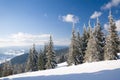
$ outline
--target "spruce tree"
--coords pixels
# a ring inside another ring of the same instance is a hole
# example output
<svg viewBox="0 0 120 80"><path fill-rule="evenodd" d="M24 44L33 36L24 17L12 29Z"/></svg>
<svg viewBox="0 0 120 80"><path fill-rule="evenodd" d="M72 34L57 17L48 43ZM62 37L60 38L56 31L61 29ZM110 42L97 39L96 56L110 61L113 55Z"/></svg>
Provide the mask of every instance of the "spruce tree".
<svg viewBox="0 0 120 80"><path fill-rule="evenodd" d="M76 40L77 41L76 48L77 46L77 51L78 53L76 55L76 64L80 64L83 63L83 57L82 44L82 40L80 36L80 32L78 30Z"/></svg>
<svg viewBox="0 0 120 80"><path fill-rule="evenodd" d="M44 61L45 56L42 50L41 49L39 54L38 61L38 69L40 70L44 70L45 68L45 59Z"/></svg>
<svg viewBox="0 0 120 80"><path fill-rule="evenodd" d="M94 33L93 33L96 39L97 39L98 47L99 45L99 50L101 54L98 56L100 56L100 60L103 60L104 56L104 49L105 41L104 32L103 34L102 30L98 17L96 23L94 30Z"/></svg>
<svg viewBox="0 0 120 80"><path fill-rule="evenodd" d="M119 46L120 44L118 35L116 29L116 25L111 13L111 10L109 13L109 18L108 16L109 20L109 33L106 39L105 51L104 55L104 59L107 60L114 60L118 59L118 55L117 54L119 51Z"/></svg>
<svg viewBox="0 0 120 80"><path fill-rule="evenodd" d="M69 66L73 64L75 64L75 56L77 53L76 40L76 36L74 28L74 27L73 25L72 34L71 43L70 44L68 57L67 61L68 65Z"/></svg>
<svg viewBox="0 0 120 80"><path fill-rule="evenodd" d="M26 71L37 71L38 69L38 53L35 48L35 44L34 43L32 49L30 49L28 60L27 59Z"/></svg>
<svg viewBox="0 0 120 80"><path fill-rule="evenodd" d="M44 63L44 69L46 69L45 64L46 66L47 60L46 54L48 51L48 44L46 42L44 45L43 55Z"/></svg>
<svg viewBox="0 0 120 80"><path fill-rule="evenodd" d="M84 59L84 62L91 62L100 61L100 56L99 55L100 53L98 44L96 38L94 36L92 30L90 33L90 37L88 43L87 44L87 48Z"/></svg>
<svg viewBox="0 0 120 80"><path fill-rule="evenodd" d="M69 51L68 57L67 61L68 65L69 66L73 64L77 65L78 64L82 63L83 61L83 56L82 47L82 43L81 45L82 40L80 36L80 34L78 31L76 36L75 30L73 25L72 33L72 37L70 46Z"/></svg>
<svg viewBox="0 0 120 80"><path fill-rule="evenodd" d="M86 49L87 48L88 38L88 33L85 25L84 23L83 30L83 34L81 38L82 42L81 41L82 45L82 51L84 57Z"/></svg>
<svg viewBox="0 0 120 80"><path fill-rule="evenodd" d="M50 40L48 44L48 49L46 55L47 60L46 65L45 64L46 69L51 69L56 67L57 65L56 59L55 52L53 48L54 48L53 45L52 36L50 36Z"/></svg>

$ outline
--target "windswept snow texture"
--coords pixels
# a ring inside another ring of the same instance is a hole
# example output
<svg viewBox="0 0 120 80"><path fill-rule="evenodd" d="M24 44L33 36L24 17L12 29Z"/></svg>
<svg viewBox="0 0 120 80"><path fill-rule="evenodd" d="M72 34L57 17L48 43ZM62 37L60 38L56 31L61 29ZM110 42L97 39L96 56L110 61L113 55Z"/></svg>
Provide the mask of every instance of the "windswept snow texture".
<svg viewBox="0 0 120 80"><path fill-rule="evenodd" d="M21 74L5 77L0 79L1 80L120 80L120 60L112 60L110 61L105 61L97 62L89 63L85 63L80 65L67 67L66 65L67 65L66 63L62 63L58 65L59 66L55 69L51 69L43 71L29 72Z"/></svg>

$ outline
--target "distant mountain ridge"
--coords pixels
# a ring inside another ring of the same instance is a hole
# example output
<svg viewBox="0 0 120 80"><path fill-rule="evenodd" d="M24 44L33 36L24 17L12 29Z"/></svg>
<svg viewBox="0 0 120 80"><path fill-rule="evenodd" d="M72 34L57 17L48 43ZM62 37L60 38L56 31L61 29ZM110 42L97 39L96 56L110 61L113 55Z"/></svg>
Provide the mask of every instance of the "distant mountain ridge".
<svg viewBox="0 0 120 80"><path fill-rule="evenodd" d="M11 62L12 64L22 64L25 63L28 57L29 54L29 49L26 51L26 48L24 49L25 51L24 54L22 54L20 53L21 55L19 55L17 54L17 55L13 55L11 54L11 55L7 55L7 54L0 54L0 62L2 62L5 61L6 59L11 59ZM56 54L57 57L60 56L61 53L62 55L68 52L68 47L67 46L56 46L54 47ZM36 46L36 49L39 52L41 48L43 49L42 47L39 46ZM16 49L14 48L14 50L18 50L17 52L20 52L21 50L17 48ZM16 51L13 51L13 52L16 52ZM10 48L9 48L10 49ZM23 50L23 49L22 50Z"/></svg>

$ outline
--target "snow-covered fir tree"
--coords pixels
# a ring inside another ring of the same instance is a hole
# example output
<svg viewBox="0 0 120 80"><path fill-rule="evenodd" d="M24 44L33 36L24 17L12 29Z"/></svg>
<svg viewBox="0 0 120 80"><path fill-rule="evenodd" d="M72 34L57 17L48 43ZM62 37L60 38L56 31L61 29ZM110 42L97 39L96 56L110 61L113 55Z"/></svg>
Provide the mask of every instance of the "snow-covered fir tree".
<svg viewBox="0 0 120 80"><path fill-rule="evenodd" d="M43 56L44 62L44 69L46 69L45 64L46 66L47 59L46 54L48 51L48 44L46 42L44 45L43 55L44 57Z"/></svg>
<svg viewBox="0 0 120 80"><path fill-rule="evenodd" d="M45 66L47 70L48 69L51 69L56 67L57 66L56 57L53 45L52 36L50 36L50 39L48 45L46 56L46 61L47 61Z"/></svg>
<svg viewBox="0 0 120 80"><path fill-rule="evenodd" d="M116 25L111 13L111 10L109 13L108 19L109 17L109 27L108 31L109 33L106 39L105 51L104 55L104 59L107 60L114 60L118 59L118 55L117 54L119 51L119 46L120 44L118 34L116 30Z"/></svg>
<svg viewBox="0 0 120 80"><path fill-rule="evenodd" d="M99 55L100 53L98 44L96 39L93 34L92 30L91 29L90 36L89 40L87 44L87 48L84 59L84 62L91 62L100 61L100 56Z"/></svg>
<svg viewBox="0 0 120 80"><path fill-rule="evenodd" d="M83 34L81 40L82 38L82 48L83 58L85 56L85 52L87 47L87 44L90 36L91 28L91 24L89 19L88 25L87 29L85 24L84 23L83 30Z"/></svg>
<svg viewBox="0 0 120 80"><path fill-rule="evenodd" d="M83 48L82 44L82 40L80 34L80 32L78 30L76 39L77 43L76 45L78 53L77 52L76 56L75 60L76 58L76 65L79 64L83 63L83 55L82 46Z"/></svg>
<svg viewBox="0 0 120 80"><path fill-rule="evenodd" d="M87 30L85 25L84 23L83 30L83 34L81 38L82 40L82 48L83 55L84 57L85 53L87 46L88 39L87 34Z"/></svg>
<svg viewBox="0 0 120 80"><path fill-rule="evenodd" d="M99 18L97 18L96 24L94 29L94 33L93 33L97 41L99 48L98 50L100 51L100 55L98 56L100 56L100 60L103 60L104 56L104 52L105 38L104 33L102 31L101 24L100 26Z"/></svg>
<svg viewBox="0 0 120 80"><path fill-rule="evenodd" d="M78 31L77 35L76 35L74 27L74 26L73 24L72 34L71 43L69 49L68 59L67 60L68 66L74 64L76 65L82 63L83 59L83 55L82 51L81 42L80 34Z"/></svg>
<svg viewBox="0 0 120 80"><path fill-rule="evenodd" d="M30 50L28 60L27 59L26 71L37 71L38 69L38 53L35 48L35 44L33 44L33 46Z"/></svg>
<svg viewBox="0 0 120 80"><path fill-rule="evenodd" d="M40 70L44 70L45 68L45 56L42 50L41 49L39 54L38 61L38 69Z"/></svg>

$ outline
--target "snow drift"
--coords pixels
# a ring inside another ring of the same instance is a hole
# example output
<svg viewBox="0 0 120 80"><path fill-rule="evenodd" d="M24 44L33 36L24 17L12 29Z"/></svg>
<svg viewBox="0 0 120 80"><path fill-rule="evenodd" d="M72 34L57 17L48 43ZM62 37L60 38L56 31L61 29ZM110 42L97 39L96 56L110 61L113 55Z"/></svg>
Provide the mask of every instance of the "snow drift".
<svg viewBox="0 0 120 80"><path fill-rule="evenodd" d="M14 75L6 77L0 78L0 80L120 80L120 60L113 60L109 61L102 61L100 62L86 63L75 66L71 66L69 67L65 66L68 64L64 63L58 64L58 67L55 69L44 70L42 71L30 72Z"/></svg>

